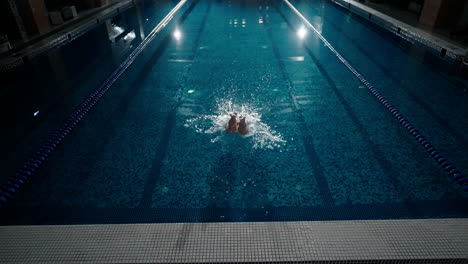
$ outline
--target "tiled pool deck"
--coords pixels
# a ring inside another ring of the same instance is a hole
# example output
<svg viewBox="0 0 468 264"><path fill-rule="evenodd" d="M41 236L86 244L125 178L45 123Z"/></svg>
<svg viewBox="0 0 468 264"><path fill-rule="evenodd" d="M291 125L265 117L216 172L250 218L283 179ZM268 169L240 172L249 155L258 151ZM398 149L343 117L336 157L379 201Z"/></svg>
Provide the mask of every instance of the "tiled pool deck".
<svg viewBox="0 0 468 264"><path fill-rule="evenodd" d="M47 226L0 226L0 263L84 263L179 263L262 262L333 262L338 261L371 262L454 263L468 263L468 219L425 219L423 220L389 220L289 222L202 223L154 224L87 225Z"/></svg>

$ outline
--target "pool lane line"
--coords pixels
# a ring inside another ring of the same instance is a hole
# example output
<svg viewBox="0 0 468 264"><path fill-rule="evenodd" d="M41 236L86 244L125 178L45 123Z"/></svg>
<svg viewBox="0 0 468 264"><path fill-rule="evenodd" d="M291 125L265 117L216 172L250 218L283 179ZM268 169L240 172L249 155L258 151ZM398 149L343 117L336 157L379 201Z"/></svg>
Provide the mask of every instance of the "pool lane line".
<svg viewBox="0 0 468 264"><path fill-rule="evenodd" d="M415 94L408 89L404 89L403 91L410 99L414 101L421 106L421 108L427 112L433 119L441 125L446 128L446 130L453 138L462 143L462 145L468 145L468 141L465 140L462 134L458 132L445 120L435 111L431 109L430 104L423 101ZM380 63L368 52L359 44L338 26L334 23L333 19L327 23L330 25L338 32L350 42L362 53L383 72L391 79L398 84L401 80L389 69L384 65ZM312 6L310 2L308 2L308 6L312 9L317 9L316 7ZM406 84L401 83L401 86L408 88L411 86ZM448 80L443 75L439 73L438 75L446 80ZM434 70L429 68L433 73L438 73ZM454 86L458 88L453 82L449 82ZM415 62L420 63L422 62L416 60Z"/></svg>
<svg viewBox="0 0 468 264"><path fill-rule="evenodd" d="M158 24L136 48L131 53L108 78L79 105L68 119L64 121L60 127L49 135L43 142L37 151L27 158L25 162L16 170L15 175L9 177L6 182L0 186L0 208L4 207L9 200L13 199L17 193L35 174L48 160L51 154L64 139L77 125L83 118L95 105L102 97L142 52L157 35L161 30L165 28L179 10L185 5L188 0L181 0Z"/></svg>
<svg viewBox="0 0 468 264"><path fill-rule="evenodd" d="M405 202L409 202L408 200L409 194L407 189L404 184L402 184L398 177L399 173L394 169L389 160L385 158L381 149L370 139L371 137L364 125L359 119L357 115L350 105L347 102L344 96L337 87L333 79L326 71L323 66L323 65L305 44L303 44L303 48L315 64L320 73L321 73L334 93L337 99L343 107L348 117L351 119L362 139L368 146L382 171L389 180L390 183L394 186L394 190L399 196L403 198ZM277 5L274 6L276 10L286 23L292 32L294 29L290 22L279 9ZM414 211L415 208L408 208L416 214Z"/></svg>
<svg viewBox="0 0 468 264"><path fill-rule="evenodd" d="M458 168L435 148L423 134L397 109L386 99L352 66L350 64L320 33L291 3L287 0L283 0L291 9L303 22L308 27L313 30L313 31L325 45L369 90L374 97L392 114L423 147L426 151L448 174L448 175L453 177L456 182L463 186L464 191L468 191L468 180Z"/></svg>
<svg viewBox="0 0 468 264"><path fill-rule="evenodd" d="M268 19L266 19L267 27L266 31L272 45L274 56L276 57L281 74L287 86L288 93L292 100L295 110L296 115L299 120L300 128L302 134L305 150L310 164L312 168L314 178L315 178L320 194L320 196L323 200L324 204L329 205L334 205L334 199L327 182L324 173L325 170L321 164L316 150L313 143L313 139L310 135L308 126L305 120L302 109L298 103L295 97L292 84L279 51L278 47L273 39L272 31Z"/></svg>
<svg viewBox="0 0 468 264"><path fill-rule="evenodd" d="M185 71L185 75L179 89L179 93L176 97L176 103L175 105L168 114L166 118L166 123L159 144L158 143L156 154L153 165L150 169L144 185L143 191L138 208L150 208L151 206L153 194L158 180L161 174L161 170L163 166L163 161L166 156L172 132L176 124L177 109L183 102L184 86L182 85L186 83L193 65L193 59L198 51L199 44L201 37L206 25L208 14L211 8L212 2L210 1L206 9L199 27L193 44L191 58L192 62Z"/></svg>

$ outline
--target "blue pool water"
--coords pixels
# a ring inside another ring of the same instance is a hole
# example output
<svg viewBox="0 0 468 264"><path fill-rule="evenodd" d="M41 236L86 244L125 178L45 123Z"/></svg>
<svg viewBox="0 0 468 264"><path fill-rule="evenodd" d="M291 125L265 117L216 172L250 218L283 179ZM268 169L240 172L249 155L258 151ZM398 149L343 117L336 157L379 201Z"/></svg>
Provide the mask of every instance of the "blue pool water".
<svg viewBox="0 0 468 264"><path fill-rule="evenodd" d="M156 37L132 65L67 137L32 181L5 209L0 224L117 223L223 221L329 220L461 217L468 216L466 204L468 196L454 180L448 177L424 149L343 64L299 19L285 4L279 1L188 1L173 21ZM293 1L294 5L351 64L425 134L434 144L464 172L468 171L467 135L468 119L465 86L431 63L431 59L413 55L419 51L327 1ZM28 114L47 104L41 120L24 122L25 126L7 132L21 136L16 144L7 139L1 143L14 150L2 164L2 172L9 174L50 130L55 128L83 99L107 77L176 3L144 1L104 26L97 28L72 44L44 57L55 65L59 59L69 67L54 80L49 76L39 76L39 94L59 96L57 100L27 97ZM223 132L231 111L247 117L250 132L244 136ZM107 39L112 32L121 37L111 42ZM26 70L37 72L41 61L36 66ZM24 79L24 88L34 85Z"/></svg>

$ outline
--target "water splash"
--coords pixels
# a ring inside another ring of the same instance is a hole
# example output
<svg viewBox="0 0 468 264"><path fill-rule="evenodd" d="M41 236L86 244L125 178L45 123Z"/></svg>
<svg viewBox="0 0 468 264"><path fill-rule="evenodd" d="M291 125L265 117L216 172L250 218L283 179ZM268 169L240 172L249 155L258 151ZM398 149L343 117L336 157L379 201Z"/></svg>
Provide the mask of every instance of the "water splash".
<svg viewBox="0 0 468 264"><path fill-rule="evenodd" d="M260 112L262 109L246 104L239 105L234 103L230 100L222 99L224 100L217 100L217 105L213 115L200 115L194 118L188 119L185 124L185 127L193 128L198 133L213 134L215 137L210 141L213 143L217 142L228 136L238 136L251 139L253 148L265 148L270 149L279 148L286 143L281 134L275 131L261 120L262 116ZM225 127L230 118L230 113L235 112L240 116L245 116L248 129L248 133L244 135L236 134L226 134Z"/></svg>

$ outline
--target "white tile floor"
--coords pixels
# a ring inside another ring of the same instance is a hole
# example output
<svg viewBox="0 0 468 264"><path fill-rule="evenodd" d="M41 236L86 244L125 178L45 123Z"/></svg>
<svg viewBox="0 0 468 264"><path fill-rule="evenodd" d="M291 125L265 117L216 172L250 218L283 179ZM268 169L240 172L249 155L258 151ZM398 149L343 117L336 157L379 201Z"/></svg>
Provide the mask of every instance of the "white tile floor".
<svg viewBox="0 0 468 264"><path fill-rule="evenodd" d="M102 263L126 263L229 262L320 261L361 260L425 260L446 259L442 262L456 261L458 263L468 263L468 219L428 219L424 220L394 220L286 222L207 223L153 224L89 225L53 226L0 226L0 263L77 263L81 262Z"/></svg>

